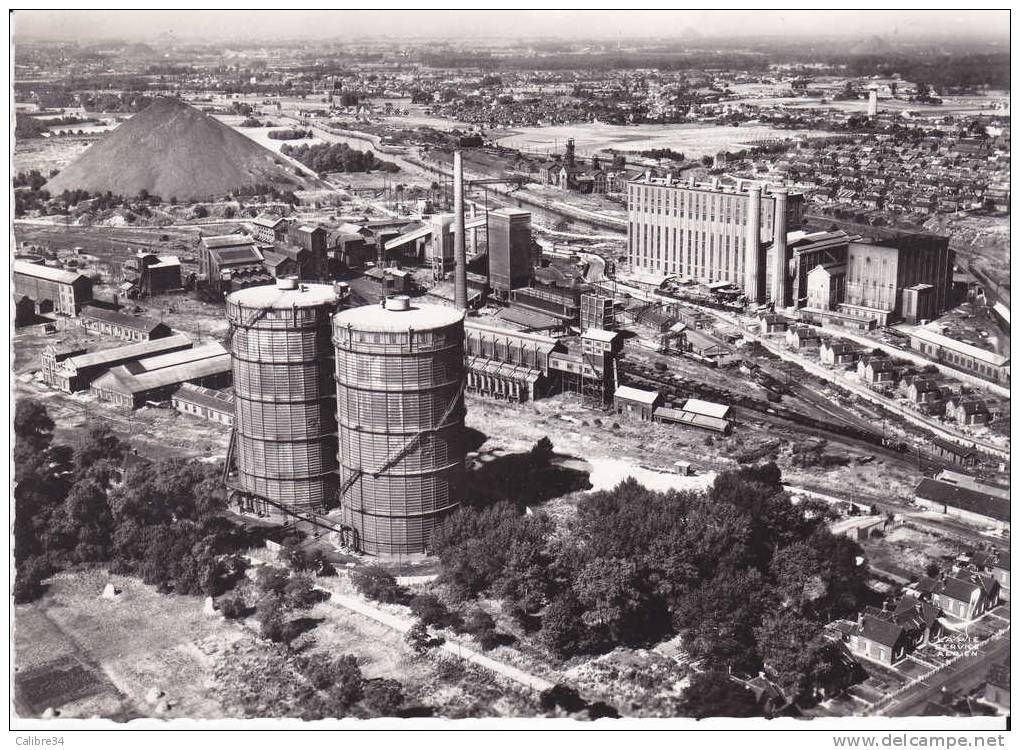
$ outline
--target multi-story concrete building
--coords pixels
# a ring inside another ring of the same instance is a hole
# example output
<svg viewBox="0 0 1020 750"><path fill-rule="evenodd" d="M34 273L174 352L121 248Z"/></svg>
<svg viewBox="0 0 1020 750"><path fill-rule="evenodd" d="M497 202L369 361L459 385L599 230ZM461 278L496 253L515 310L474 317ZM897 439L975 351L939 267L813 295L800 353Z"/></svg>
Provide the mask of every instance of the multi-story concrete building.
<svg viewBox="0 0 1020 750"><path fill-rule="evenodd" d="M741 288L752 302L773 301L780 306L789 306L792 287L789 271L790 254L787 244L787 231L801 226L803 195L780 188L771 189L752 182L723 187L717 181L711 185L679 181L668 176L664 178L647 178L628 184L629 230L629 258L631 266L636 272L664 278L671 275L711 282L725 281Z"/></svg>
<svg viewBox="0 0 1020 750"><path fill-rule="evenodd" d="M850 242L848 251L844 302L839 306L840 311L854 316L875 318L880 326L902 318L911 322L937 316L950 306L955 251L949 249L948 238L934 235L902 235L868 242Z"/></svg>
<svg viewBox="0 0 1020 750"><path fill-rule="evenodd" d="M531 216L529 212L511 208L507 208L490 212L488 219L488 248L489 278L492 291L506 298L511 290L528 286L533 279L531 252Z"/></svg>

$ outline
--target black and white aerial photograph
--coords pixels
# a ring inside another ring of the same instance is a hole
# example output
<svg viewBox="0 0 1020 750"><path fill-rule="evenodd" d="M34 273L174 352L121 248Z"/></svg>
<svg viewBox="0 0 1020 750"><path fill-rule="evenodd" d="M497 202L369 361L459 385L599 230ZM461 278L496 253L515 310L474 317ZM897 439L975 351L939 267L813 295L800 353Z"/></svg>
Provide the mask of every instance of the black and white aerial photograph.
<svg viewBox="0 0 1020 750"><path fill-rule="evenodd" d="M1008 747L1010 707L1010 396L1011 10L995 10L508 10L377 9L11 10L9 17L10 432L9 731L20 746L137 748L154 730L156 747L228 747L242 739L201 730L400 730L395 742L486 742L461 730L589 731L661 731L634 739L664 747ZM335 748L335 735L262 738Z"/></svg>

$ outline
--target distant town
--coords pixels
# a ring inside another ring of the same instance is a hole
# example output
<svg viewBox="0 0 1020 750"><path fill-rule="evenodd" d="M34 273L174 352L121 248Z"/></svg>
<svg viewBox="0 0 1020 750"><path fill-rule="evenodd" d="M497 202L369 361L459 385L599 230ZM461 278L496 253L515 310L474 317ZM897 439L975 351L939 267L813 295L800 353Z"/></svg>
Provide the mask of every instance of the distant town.
<svg viewBox="0 0 1020 750"><path fill-rule="evenodd" d="M15 39L13 166L15 714L52 720L174 718L672 718L1007 717L1010 712L1010 76L1004 41L925 42L871 33L826 45L702 37L648 40L355 40L310 45L284 38L207 43L153 32L140 41Z"/></svg>

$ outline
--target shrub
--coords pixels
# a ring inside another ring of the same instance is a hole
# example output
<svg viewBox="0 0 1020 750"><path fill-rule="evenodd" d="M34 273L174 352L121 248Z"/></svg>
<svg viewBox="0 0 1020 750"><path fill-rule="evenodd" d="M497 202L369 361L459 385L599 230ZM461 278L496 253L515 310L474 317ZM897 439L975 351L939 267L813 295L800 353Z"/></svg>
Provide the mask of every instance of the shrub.
<svg viewBox="0 0 1020 750"><path fill-rule="evenodd" d="M354 571L351 575L351 580L356 589L367 598L386 603L404 603L408 597L405 589L398 585L394 577L386 570L377 566L369 566Z"/></svg>
<svg viewBox="0 0 1020 750"><path fill-rule="evenodd" d="M283 590L285 606L292 609L307 609L314 605L319 598L319 592L315 589L311 578L305 574L296 574L288 580Z"/></svg>
<svg viewBox="0 0 1020 750"><path fill-rule="evenodd" d="M243 597L239 593L221 598L218 602L218 607L223 617L229 620L236 620L243 619L248 613L248 607Z"/></svg>
<svg viewBox="0 0 1020 750"><path fill-rule="evenodd" d="M550 711L560 708L569 713L573 713L584 709L587 704L574 688L561 684L557 684L542 692L539 697L539 703L542 711Z"/></svg>
<svg viewBox="0 0 1020 750"><path fill-rule="evenodd" d="M435 596L431 594L421 594L413 597L410 602L411 613L426 625L434 625L442 628L449 627L456 630L463 626L463 619L458 613L452 612Z"/></svg>
<svg viewBox="0 0 1020 750"><path fill-rule="evenodd" d="M422 622L418 620L407 632L405 638L406 642L416 656L422 656L428 652L432 646L432 639L429 634L426 625Z"/></svg>

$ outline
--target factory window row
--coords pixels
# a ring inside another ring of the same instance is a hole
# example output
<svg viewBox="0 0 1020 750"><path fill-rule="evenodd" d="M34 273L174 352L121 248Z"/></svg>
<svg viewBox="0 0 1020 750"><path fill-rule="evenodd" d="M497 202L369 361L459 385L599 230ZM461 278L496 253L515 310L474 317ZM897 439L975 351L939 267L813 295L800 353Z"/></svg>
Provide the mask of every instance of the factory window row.
<svg viewBox="0 0 1020 750"><path fill-rule="evenodd" d="M317 326L328 332L333 311L330 307L299 308L259 309L241 307L231 304L228 308L228 319L235 324L278 330L294 327L308 328Z"/></svg>
<svg viewBox="0 0 1020 750"><path fill-rule="evenodd" d="M369 332L337 327L335 334L335 338L346 346L352 344L373 344L397 346L411 351L440 349L459 346L463 340L463 329L459 326L453 326L432 331Z"/></svg>
<svg viewBox="0 0 1020 750"><path fill-rule="evenodd" d="M632 210L642 213L671 216L678 218L715 222L741 224L745 217L744 207L748 200L746 195L719 193L712 193L654 186L644 187L632 186L629 205Z"/></svg>
<svg viewBox="0 0 1020 750"><path fill-rule="evenodd" d="M505 340L496 340L484 338L469 338L466 343L466 353L471 356L478 356L503 362L522 365L535 368L544 368L541 360L545 358L534 348L523 342L516 343Z"/></svg>

